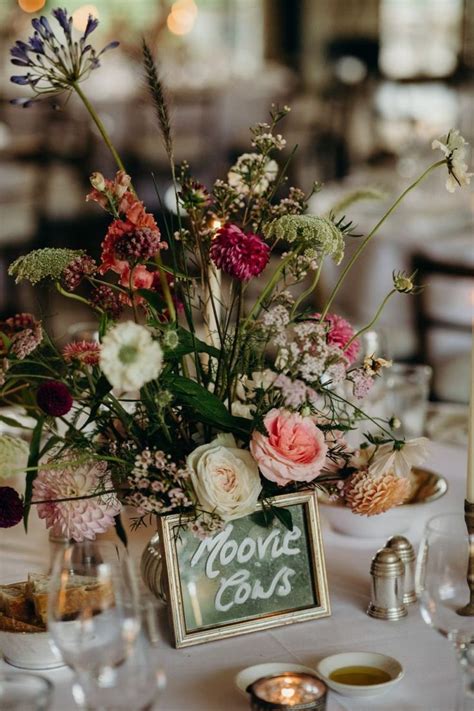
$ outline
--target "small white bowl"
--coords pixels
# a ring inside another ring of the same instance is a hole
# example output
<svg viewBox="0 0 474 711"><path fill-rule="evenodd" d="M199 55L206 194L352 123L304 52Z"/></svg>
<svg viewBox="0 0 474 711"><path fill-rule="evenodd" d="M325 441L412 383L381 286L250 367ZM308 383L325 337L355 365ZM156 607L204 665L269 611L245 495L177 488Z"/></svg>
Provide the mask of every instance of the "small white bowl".
<svg viewBox="0 0 474 711"><path fill-rule="evenodd" d="M0 631L0 651L2 652L6 662L13 666L23 669L34 670L43 670L52 669L64 666L64 662L52 642L51 638L47 632L35 632L37 633Z"/></svg>
<svg viewBox="0 0 474 711"><path fill-rule="evenodd" d="M247 688L257 680L267 676L277 675L287 672L307 673L317 677L315 670L302 665L291 663L264 663L243 669L235 676L235 684L239 690L243 695L247 696Z"/></svg>
<svg viewBox="0 0 474 711"><path fill-rule="evenodd" d="M368 517L355 514L348 508L336 502L331 502L323 493L319 496L321 513L328 522L333 530L346 535L361 538L385 538L395 533L399 534L407 532L415 521L419 521L423 517L430 518L429 504L444 496L448 489L448 485L445 478L431 471L420 468L413 468L411 475L414 485L411 497L405 504L391 509L385 513Z"/></svg>
<svg viewBox="0 0 474 711"><path fill-rule="evenodd" d="M388 691L404 677L404 671L400 663L395 659L384 654L369 652L351 652L332 655L325 658L319 662L316 668L317 675L333 690L344 696L364 697L382 694ZM392 677L389 681L373 685L353 685L340 683L329 678L331 673L338 669L355 666L374 667L387 672Z"/></svg>

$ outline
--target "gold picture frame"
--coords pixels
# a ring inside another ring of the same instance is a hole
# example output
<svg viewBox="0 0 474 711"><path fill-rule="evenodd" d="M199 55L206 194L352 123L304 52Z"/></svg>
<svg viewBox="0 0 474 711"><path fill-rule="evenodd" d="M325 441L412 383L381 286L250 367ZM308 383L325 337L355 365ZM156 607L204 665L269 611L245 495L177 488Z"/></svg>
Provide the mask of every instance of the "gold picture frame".
<svg viewBox="0 0 474 711"><path fill-rule="evenodd" d="M262 511L261 503L256 507L254 513L227 524L223 531L204 541L199 541L183 526L188 520L181 515L171 515L160 518L159 529L165 586L175 646L179 648L324 617L331 615L318 506L317 495L314 491L277 496L272 501L273 506L289 509L297 522L291 531L284 526L280 516L275 516L270 528L264 528L255 521L255 514ZM258 576L267 574L272 581L266 590L262 581L251 577L256 570ZM230 567L235 572L227 578L222 575L222 567ZM289 606L286 599L290 594L296 605ZM233 534L242 540L238 544ZM191 569L196 565L194 577ZM242 567L235 571L235 564ZM298 566L298 573L293 569Z"/></svg>

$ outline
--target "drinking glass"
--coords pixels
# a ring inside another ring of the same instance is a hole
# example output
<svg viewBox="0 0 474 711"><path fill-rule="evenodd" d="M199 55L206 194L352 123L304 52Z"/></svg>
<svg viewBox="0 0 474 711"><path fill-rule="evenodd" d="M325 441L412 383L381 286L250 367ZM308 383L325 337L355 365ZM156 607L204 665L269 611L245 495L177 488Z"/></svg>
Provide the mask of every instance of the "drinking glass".
<svg viewBox="0 0 474 711"><path fill-rule="evenodd" d="M398 433L403 436L410 438L423 435L427 409L429 392L432 373L432 368L427 365L414 365L395 363L383 374L383 386L385 398L386 418L390 419L393 415L401 421L401 427Z"/></svg>
<svg viewBox="0 0 474 711"><path fill-rule="evenodd" d="M85 542L68 544L59 551L53 565L49 592L48 629L65 662L75 670L93 670L118 663L127 653L127 645L133 645L140 628L140 621L137 603L137 585L128 556L120 558L119 549L110 543Z"/></svg>
<svg viewBox="0 0 474 711"><path fill-rule="evenodd" d="M44 677L34 674L19 672L0 672L0 708L3 711L47 711L50 707L52 695L53 687L52 683Z"/></svg>
<svg viewBox="0 0 474 711"><path fill-rule="evenodd" d="M474 707L474 616L467 616L459 614L469 601L469 590L467 579L469 552L474 548L474 537L468 535L463 515L455 513L440 515L430 519L426 525L417 560L416 573L416 587L420 602L420 610L424 621L453 643L463 676L463 683L457 702L457 711L471 711Z"/></svg>

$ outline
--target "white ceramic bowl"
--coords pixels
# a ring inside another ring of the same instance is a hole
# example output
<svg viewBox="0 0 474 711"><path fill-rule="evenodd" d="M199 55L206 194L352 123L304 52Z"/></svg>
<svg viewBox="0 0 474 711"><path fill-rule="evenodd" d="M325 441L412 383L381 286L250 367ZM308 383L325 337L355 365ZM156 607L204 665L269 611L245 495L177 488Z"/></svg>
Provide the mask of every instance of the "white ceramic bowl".
<svg viewBox="0 0 474 711"><path fill-rule="evenodd" d="M431 515L429 505L443 496L448 491L448 484L444 477L426 469L414 468L411 475L414 482L413 493L409 501L382 514L369 517L353 514L350 509L336 502L330 502L324 495L320 497L320 511L333 530L346 535L362 538L380 538L408 531L415 521L420 521L424 516L428 519Z"/></svg>
<svg viewBox="0 0 474 711"><path fill-rule="evenodd" d="M400 663L395 659L380 653L366 652L351 652L328 656L318 663L316 670L317 674L330 688L344 696L364 697L381 694L387 692L403 678L404 672ZM372 685L353 685L340 683L329 678L331 673L338 669L352 666L362 666L375 667L387 672L391 678L388 682Z"/></svg>
<svg viewBox="0 0 474 711"><path fill-rule="evenodd" d="M58 667L65 666L63 660L54 646L48 632L39 632L33 633L0 631L0 649L6 661L11 665L19 668L33 670L40 670L53 669Z"/></svg>
<svg viewBox="0 0 474 711"><path fill-rule="evenodd" d="M267 676L277 675L287 672L307 673L316 676L315 670L302 665L291 663L264 663L243 669L235 676L235 684L239 690L243 695L247 696L247 688L257 680Z"/></svg>

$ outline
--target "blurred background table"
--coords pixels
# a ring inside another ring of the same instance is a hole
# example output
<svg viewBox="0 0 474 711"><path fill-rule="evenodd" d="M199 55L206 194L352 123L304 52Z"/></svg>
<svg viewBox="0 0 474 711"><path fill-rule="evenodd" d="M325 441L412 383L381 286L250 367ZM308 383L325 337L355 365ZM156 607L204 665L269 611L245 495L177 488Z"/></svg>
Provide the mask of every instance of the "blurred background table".
<svg viewBox="0 0 474 711"><path fill-rule="evenodd" d="M359 700L331 695L327 711L428 711L446 711L453 708L458 683L456 665L450 644L422 621L417 605L410 606L408 617L396 622L386 622L370 618L364 613L370 598L370 562L375 551L385 543L385 539L356 539L337 534L325 526L323 532L332 616L315 622L295 625L181 650L173 649L168 640L166 609L161 610L162 643L155 652L157 667L166 671L167 687L156 708L166 711L223 711L245 711L250 706L235 688L234 677L238 671L247 666L266 662L299 663L313 668L319 659L333 653L356 650L381 652L396 657L405 668L405 679L385 696ZM30 534L26 537L20 527L2 532L0 574L1 582L11 582L23 578L28 571L42 571L48 562L49 551L48 537L42 523L32 514ZM416 520L407 535L414 544L418 543L426 519L441 512L462 511L465 488L466 454L464 448L433 444L427 467L445 476L449 483L449 490L445 497L429 506L425 519ZM53 711L73 711L76 707L71 695L72 674L67 668L45 673L55 683L55 699ZM131 550L138 561L151 530L143 529L131 535ZM3 661L0 667L8 667Z"/></svg>

